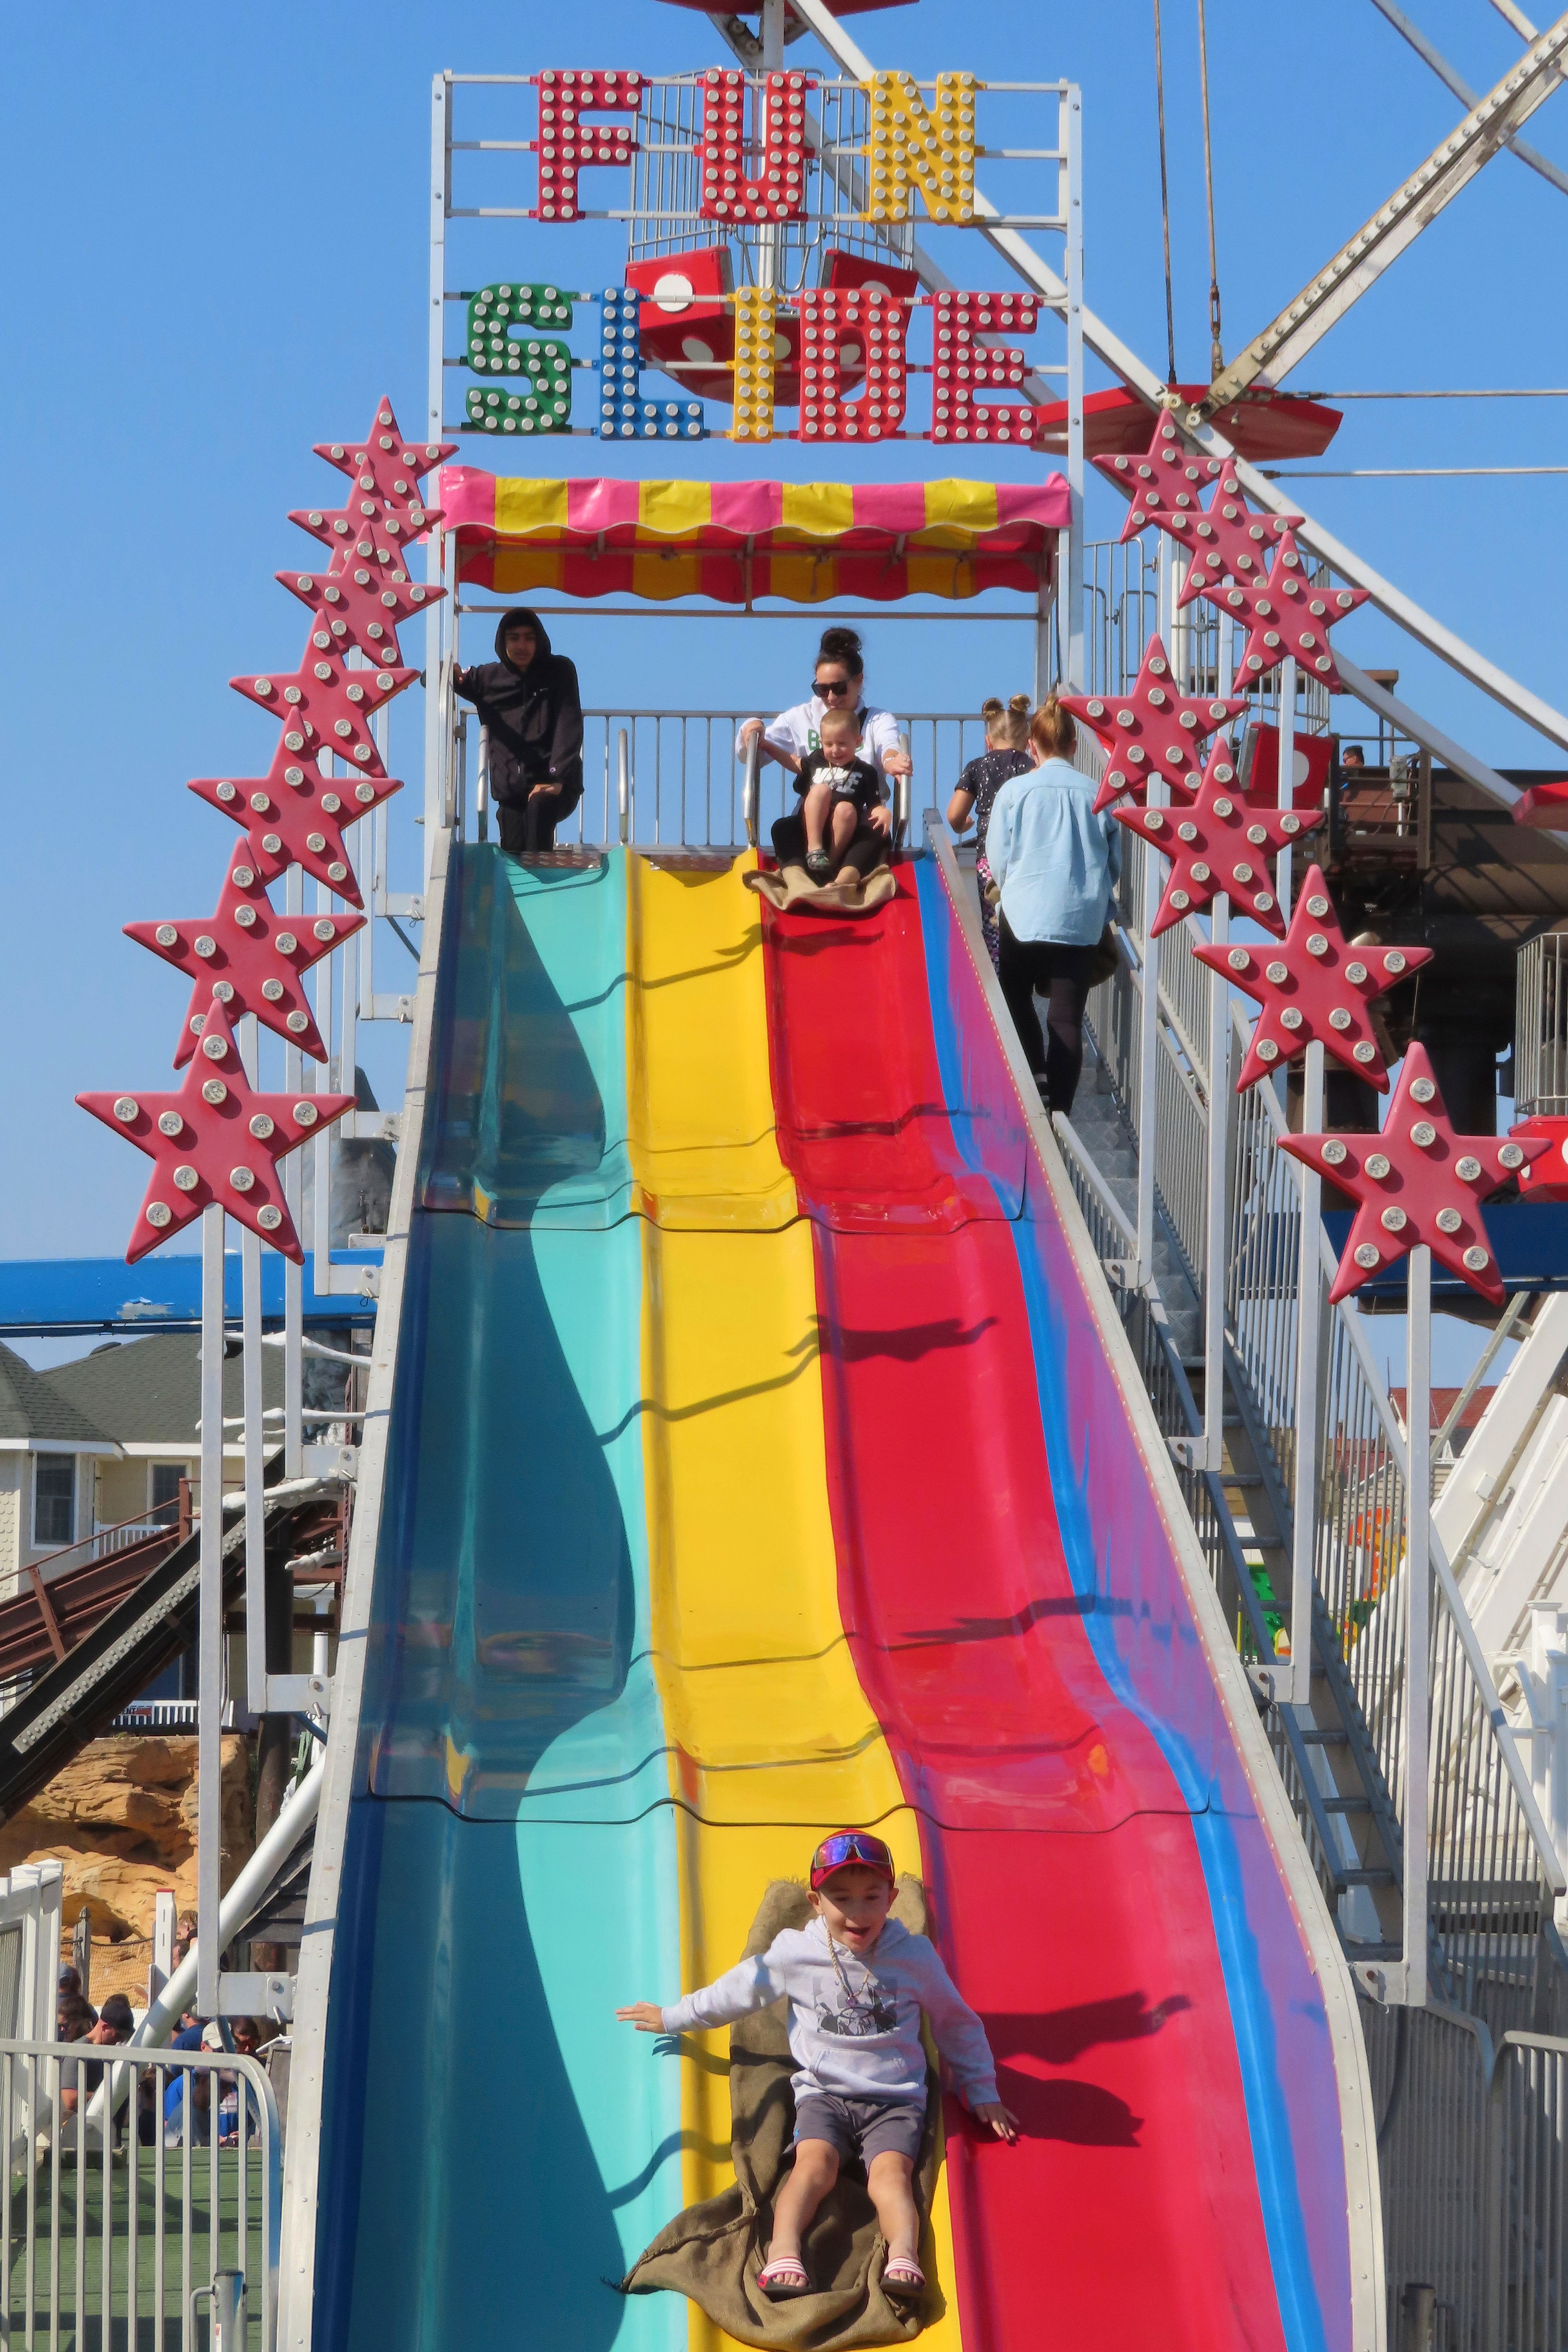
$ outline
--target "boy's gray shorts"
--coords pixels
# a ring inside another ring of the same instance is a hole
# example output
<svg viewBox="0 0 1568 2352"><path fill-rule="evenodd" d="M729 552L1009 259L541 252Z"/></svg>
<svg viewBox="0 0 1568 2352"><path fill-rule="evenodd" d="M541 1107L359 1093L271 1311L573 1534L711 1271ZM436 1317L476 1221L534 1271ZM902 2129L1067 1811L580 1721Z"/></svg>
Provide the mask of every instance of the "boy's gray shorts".
<svg viewBox="0 0 1568 2352"><path fill-rule="evenodd" d="M867 2167L877 2155L888 2151L903 2155L913 2163L918 2158L925 2112L925 2102L895 2103L815 2092L798 2101L795 2142L821 2140L834 2147L841 2160L858 2158Z"/></svg>

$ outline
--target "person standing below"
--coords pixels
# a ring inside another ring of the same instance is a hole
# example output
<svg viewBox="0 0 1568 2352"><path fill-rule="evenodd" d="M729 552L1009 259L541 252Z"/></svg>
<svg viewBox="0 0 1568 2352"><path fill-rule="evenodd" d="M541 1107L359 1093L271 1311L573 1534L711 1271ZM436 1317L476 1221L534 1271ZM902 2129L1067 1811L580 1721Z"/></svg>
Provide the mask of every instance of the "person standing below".
<svg viewBox="0 0 1568 2352"><path fill-rule="evenodd" d="M988 827L996 795L1007 780L1029 771L1032 764L1028 744L1030 708L1030 697L1018 693L1004 706L998 698L989 698L981 708L988 750L965 766L949 801L946 816L954 832L962 835L973 816L977 823L976 876L979 888L982 929L994 967L998 965L999 950L996 912L987 893L993 877L987 856Z"/></svg>
<svg viewBox="0 0 1568 2352"><path fill-rule="evenodd" d="M570 659L554 653L539 615L530 608L515 608L504 614L496 635L497 661L454 673L454 690L475 706L488 733L490 796L496 804L501 848L513 855L538 854L552 847L557 824L575 809L581 798L583 720L576 669Z"/></svg>
<svg viewBox="0 0 1568 2352"><path fill-rule="evenodd" d="M844 866L865 874L885 858L892 847L893 818L883 794L887 780L912 772L912 761L899 746L896 719L889 711L864 704L862 693L864 666L860 635L848 626L831 625L823 632L814 667L811 698L779 713L768 725L755 717L743 721L736 739L736 757L745 760L750 741L760 737L762 759L776 761L796 776L808 754L821 750L821 722L828 709L843 709L854 713L860 727L859 756L870 764L878 780L878 803L864 812L864 826L844 857ZM773 828L772 844L778 862L804 862L807 845L804 822L799 811L779 819Z"/></svg>
<svg viewBox="0 0 1568 2352"><path fill-rule="evenodd" d="M1001 990L1048 1110L1070 1114L1082 1066L1082 1022L1094 950L1103 935L1121 864L1121 829L1109 810L1095 815L1096 782L1070 763L1077 735L1071 716L1060 706L1053 692L1034 714L1029 730L1032 768L1003 783L992 805L987 845L989 866L998 890L998 968ZM1049 1000L1044 1036L1034 999L1037 991Z"/></svg>

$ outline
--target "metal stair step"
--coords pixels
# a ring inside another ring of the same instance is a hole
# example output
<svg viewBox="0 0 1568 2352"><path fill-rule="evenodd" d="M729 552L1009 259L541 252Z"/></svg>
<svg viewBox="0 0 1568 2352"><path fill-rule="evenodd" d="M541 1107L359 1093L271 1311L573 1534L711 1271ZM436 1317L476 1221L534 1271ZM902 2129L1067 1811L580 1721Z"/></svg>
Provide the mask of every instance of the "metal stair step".
<svg viewBox="0 0 1568 2352"><path fill-rule="evenodd" d="M1352 1814L1368 1814L1372 1810L1369 1799L1360 1796L1332 1796L1319 1799L1323 1810L1327 1813Z"/></svg>
<svg viewBox="0 0 1568 2352"><path fill-rule="evenodd" d="M1385 1942L1364 1942L1350 1937L1343 1940L1346 1958L1354 1961L1392 1960L1402 1957L1402 1945Z"/></svg>
<svg viewBox="0 0 1568 2352"><path fill-rule="evenodd" d="M1348 1745L1348 1734L1343 1729L1312 1726L1301 1728L1300 1736L1304 1745L1340 1746Z"/></svg>
<svg viewBox="0 0 1568 2352"><path fill-rule="evenodd" d="M1335 1888L1345 1889L1360 1886L1392 1886L1398 1883L1396 1873L1387 1868L1353 1868L1334 1871Z"/></svg>

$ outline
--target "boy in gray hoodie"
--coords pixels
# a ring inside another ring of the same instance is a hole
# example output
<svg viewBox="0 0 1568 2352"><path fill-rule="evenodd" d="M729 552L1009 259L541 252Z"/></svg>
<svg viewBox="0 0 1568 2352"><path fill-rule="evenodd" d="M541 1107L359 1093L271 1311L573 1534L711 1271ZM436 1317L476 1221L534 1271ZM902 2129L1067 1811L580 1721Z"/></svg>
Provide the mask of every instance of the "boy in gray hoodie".
<svg viewBox="0 0 1568 2352"><path fill-rule="evenodd" d="M673 2034L723 2026L786 1997L797 2116L794 2168L775 2202L773 2236L758 2284L774 2298L808 2293L810 2282L801 2261L801 2239L845 2159L861 2159L888 2252L882 2284L890 2295L918 2296L926 2284L916 2257L919 2222L911 2186L925 2119L927 2078L920 2021L924 2011L965 2104L1001 2138L1013 2142L1018 2121L998 2100L993 2062L982 2023L959 1995L934 1946L888 1916L896 1888L893 1857L884 1842L864 1832L841 1831L824 1839L812 1858L810 1898L817 1917L805 1930L784 1930L768 1948L672 2006L638 2002L615 2012L642 2032Z"/></svg>

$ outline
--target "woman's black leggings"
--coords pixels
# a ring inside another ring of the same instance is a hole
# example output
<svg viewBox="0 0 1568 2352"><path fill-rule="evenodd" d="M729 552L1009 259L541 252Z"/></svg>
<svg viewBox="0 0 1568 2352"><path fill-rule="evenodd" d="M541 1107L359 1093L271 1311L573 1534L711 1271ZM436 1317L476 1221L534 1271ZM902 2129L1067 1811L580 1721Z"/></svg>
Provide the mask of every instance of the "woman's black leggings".
<svg viewBox="0 0 1568 2352"><path fill-rule="evenodd" d="M1091 946L1017 940L1003 912L999 917L999 982L1006 1001L1032 1073L1043 1077L1050 1109L1070 1115L1083 1059L1082 1022L1090 984ZM1045 1036L1033 999L1037 990L1049 999Z"/></svg>

